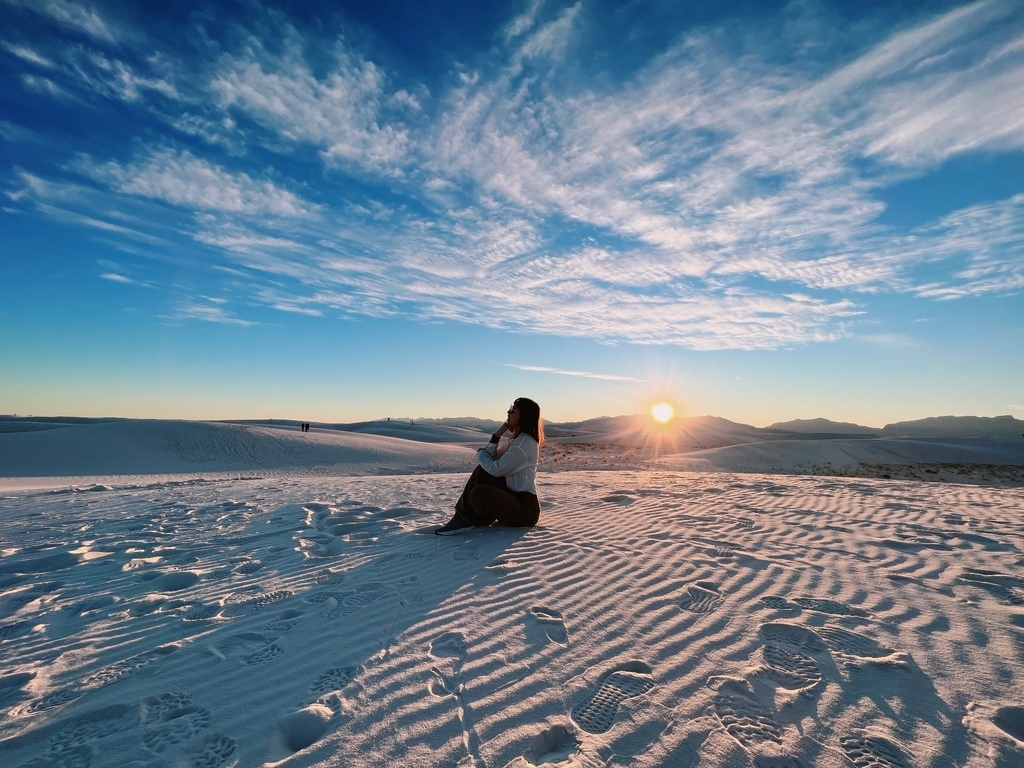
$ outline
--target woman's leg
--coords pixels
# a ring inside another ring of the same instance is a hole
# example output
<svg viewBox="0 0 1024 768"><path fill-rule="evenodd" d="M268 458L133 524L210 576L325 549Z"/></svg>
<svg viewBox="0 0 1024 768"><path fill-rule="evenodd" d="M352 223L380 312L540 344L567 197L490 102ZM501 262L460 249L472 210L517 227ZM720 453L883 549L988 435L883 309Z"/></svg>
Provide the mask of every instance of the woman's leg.
<svg viewBox="0 0 1024 768"><path fill-rule="evenodd" d="M529 527L535 525L539 517L539 504L536 496L529 493L514 493L494 486L479 484L470 491L466 512L460 513L476 525L489 525L495 522L503 526Z"/></svg>
<svg viewBox="0 0 1024 768"><path fill-rule="evenodd" d="M455 505L455 509L457 513L469 519L472 514L468 501L474 489L478 487L491 487L506 491L507 487L505 478L491 475L478 465L468 479L463 491Z"/></svg>

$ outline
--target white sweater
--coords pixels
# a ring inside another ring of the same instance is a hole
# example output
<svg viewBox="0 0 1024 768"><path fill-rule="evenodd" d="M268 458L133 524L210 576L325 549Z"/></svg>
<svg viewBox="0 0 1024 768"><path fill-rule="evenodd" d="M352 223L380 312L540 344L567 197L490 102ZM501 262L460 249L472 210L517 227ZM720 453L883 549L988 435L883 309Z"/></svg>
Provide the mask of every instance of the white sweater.
<svg viewBox="0 0 1024 768"><path fill-rule="evenodd" d="M478 461L485 471L494 476L505 477L508 489L517 492L526 491L536 495L536 473L539 456L539 445L530 435L521 434L508 443L503 451L498 450L498 443L491 443L485 448L478 451Z"/></svg>

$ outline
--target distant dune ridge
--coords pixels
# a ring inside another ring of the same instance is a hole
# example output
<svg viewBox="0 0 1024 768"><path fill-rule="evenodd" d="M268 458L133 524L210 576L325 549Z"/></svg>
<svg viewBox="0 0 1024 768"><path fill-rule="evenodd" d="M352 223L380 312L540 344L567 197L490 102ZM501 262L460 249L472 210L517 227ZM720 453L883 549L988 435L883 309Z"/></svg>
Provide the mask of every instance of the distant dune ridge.
<svg viewBox="0 0 1024 768"><path fill-rule="evenodd" d="M770 425L767 429L804 433L843 434L860 435L880 435L882 430L863 426L847 422L836 422L822 418L813 419L799 419L786 422L781 422Z"/></svg>
<svg viewBox="0 0 1024 768"><path fill-rule="evenodd" d="M159 768L378 768L382 766L492 766L496 768L894 768L1008 768L1024 765L1024 492L1000 462L1024 455L1024 438L847 436L811 423L809 433L756 428L712 417L679 420L659 430L642 418L621 417L552 426L537 480L543 512L537 528L480 528L450 539L433 533L448 517L492 424L412 419L298 429L298 422L241 423L139 420L37 420L34 431L0 431L0 766L7 768Z"/></svg>
<svg viewBox="0 0 1024 768"><path fill-rule="evenodd" d="M53 423L44 431L22 432L0 432L0 477L71 476L137 474L177 474L290 469L313 473L354 474L449 470L466 467L474 453L468 448L451 444L429 445L423 442L333 430L317 430L302 434L296 427L168 420L118 420L86 423Z"/></svg>
<svg viewBox="0 0 1024 768"><path fill-rule="evenodd" d="M1007 415L997 417L951 416L927 418L922 420L902 422L887 425L881 430L884 436L934 437L1001 438L1017 438L1024 437L1024 421Z"/></svg>

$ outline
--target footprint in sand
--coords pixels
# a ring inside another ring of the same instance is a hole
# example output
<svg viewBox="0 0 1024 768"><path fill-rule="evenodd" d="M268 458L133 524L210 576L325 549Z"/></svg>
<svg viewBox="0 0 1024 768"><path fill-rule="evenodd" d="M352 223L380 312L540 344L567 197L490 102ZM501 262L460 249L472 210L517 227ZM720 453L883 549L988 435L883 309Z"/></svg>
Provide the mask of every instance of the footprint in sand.
<svg viewBox="0 0 1024 768"><path fill-rule="evenodd" d="M55 766L74 768L90 766L94 756L94 751L91 745L85 744L73 744L69 742L56 741L48 745L42 752L43 756L38 764L46 767ZM26 766L35 768L34 764L30 762Z"/></svg>
<svg viewBox="0 0 1024 768"><path fill-rule="evenodd" d="M685 610L696 613L710 613L722 602L723 597L716 587L711 582L701 581L689 586L686 593L679 602L680 607Z"/></svg>
<svg viewBox="0 0 1024 768"><path fill-rule="evenodd" d="M88 676L82 681L84 687L89 688L105 686L114 682L128 675L139 671L162 659L178 650L177 646L169 645L159 647L104 667Z"/></svg>
<svg viewBox="0 0 1024 768"><path fill-rule="evenodd" d="M430 693L439 697L444 697L458 693L461 687L458 682L458 673L468 657L468 649L465 639L461 633L455 632L447 632L437 637L431 644L430 655L436 659L443 660L453 659L451 675L447 675L437 667L431 667L431 673L432 677L427 687Z"/></svg>
<svg viewBox="0 0 1024 768"><path fill-rule="evenodd" d="M47 694L40 698L17 708L9 714L33 713L46 711L64 705L81 697L85 691L70 687L57 690Z"/></svg>
<svg viewBox="0 0 1024 768"><path fill-rule="evenodd" d="M158 724L167 720L175 712L191 706L193 702L192 696L184 693L169 692L146 697L140 701L140 718L143 726Z"/></svg>
<svg viewBox="0 0 1024 768"><path fill-rule="evenodd" d="M211 713L203 708L189 705L167 712L158 722L148 724L143 730L142 741L146 748L157 755L179 745L186 743L207 729L211 722Z"/></svg>
<svg viewBox="0 0 1024 768"><path fill-rule="evenodd" d="M873 736L861 731L852 736L844 737L839 740L840 745L852 763L859 768L909 768L910 762L906 755L899 747L889 740L878 736Z"/></svg>
<svg viewBox="0 0 1024 768"><path fill-rule="evenodd" d="M481 554L477 548L463 548L453 552L453 560L460 562L474 561L480 559Z"/></svg>
<svg viewBox="0 0 1024 768"><path fill-rule="evenodd" d="M989 745L989 756L995 759L995 765L1020 765L1021 744L1024 744L1024 706L1016 705L1009 705L993 701L978 701L967 704L967 714L962 721L974 734Z"/></svg>
<svg viewBox="0 0 1024 768"><path fill-rule="evenodd" d="M1024 578L992 571L977 569L966 570L959 578L961 582L984 589L996 597L1003 600L1012 605L1024 605Z"/></svg>
<svg viewBox="0 0 1024 768"><path fill-rule="evenodd" d="M747 681L728 678L721 683L715 694L713 702L715 715L729 734L745 748L755 748L767 742L781 744L782 731L778 724L773 721L769 715L768 707L760 702Z"/></svg>
<svg viewBox="0 0 1024 768"><path fill-rule="evenodd" d="M309 690L311 694L322 695L335 691L340 691L351 682L359 671L359 667L353 665L342 667L332 668L324 671L318 676Z"/></svg>
<svg viewBox="0 0 1024 768"><path fill-rule="evenodd" d="M200 604L189 609L183 613L181 617L183 621L204 621L212 619L217 616L221 609L220 606Z"/></svg>
<svg viewBox="0 0 1024 768"><path fill-rule="evenodd" d="M604 733L611 729L620 704L625 701L645 694L655 687L651 667L640 662L631 662L605 674L599 682L596 691L585 701L575 707L570 714L572 718L583 730L593 734Z"/></svg>
<svg viewBox="0 0 1024 768"><path fill-rule="evenodd" d="M325 618L330 619L350 615L373 603L387 592L393 591L388 585L380 583L370 583L359 586L354 593L333 593L324 601L322 614Z"/></svg>
<svg viewBox="0 0 1024 768"><path fill-rule="evenodd" d="M455 632L448 632L439 636L431 643L430 654L435 658L441 659L450 658L455 660L455 668L460 667L465 661L468 656L468 648L465 639L461 633Z"/></svg>
<svg viewBox="0 0 1024 768"><path fill-rule="evenodd" d="M737 559L737 549L734 547L725 545L727 546L715 546L710 552L711 556L717 560L722 561L728 561Z"/></svg>
<svg viewBox="0 0 1024 768"><path fill-rule="evenodd" d="M316 585L327 585L340 583L345 580L345 576L343 572L335 572L328 569L324 569L316 573L313 580Z"/></svg>
<svg viewBox="0 0 1024 768"><path fill-rule="evenodd" d="M828 648L821 636L811 629L802 625L783 622L770 622L760 626L760 633L766 645L772 644L800 652L826 652Z"/></svg>
<svg viewBox="0 0 1024 768"><path fill-rule="evenodd" d="M764 645L761 653L763 664L760 674L787 690L807 698L812 697L823 678L819 664L811 657L800 652L772 643Z"/></svg>
<svg viewBox="0 0 1024 768"><path fill-rule="evenodd" d="M248 632L229 636L210 648L211 653L224 660L229 656L236 656L243 662L250 665L262 663L275 658L283 652L283 648L274 642L276 638L253 632Z"/></svg>
<svg viewBox="0 0 1024 768"><path fill-rule="evenodd" d="M910 659L906 653L885 648L872 638L835 627L821 627L816 631L835 655L847 667L858 667L866 663L882 666L908 667Z"/></svg>
<svg viewBox="0 0 1024 768"><path fill-rule="evenodd" d="M562 725L554 725L538 734L523 755L505 766L505 768L533 768L537 766L566 766L566 768L604 768L605 762L591 749L581 742L574 732Z"/></svg>
<svg viewBox="0 0 1024 768"><path fill-rule="evenodd" d="M284 652L284 649L276 643L272 643L264 648L242 657L242 661L247 664L251 665L263 663L272 660Z"/></svg>
<svg viewBox="0 0 1024 768"><path fill-rule="evenodd" d="M797 598L793 600L796 605L807 610L830 615L865 618L871 616L868 612L858 608L852 607L840 602L828 599L806 598Z"/></svg>
<svg viewBox="0 0 1024 768"><path fill-rule="evenodd" d="M995 713L992 719L993 723L1005 733L1012 737L1019 742L1024 743L1024 707L1018 706L1002 706Z"/></svg>
<svg viewBox="0 0 1024 768"><path fill-rule="evenodd" d="M293 594L290 590L278 590L268 593L262 594L252 600L252 605L255 610L259 610L273 604L290 598Z"/></svg>
<svg viewBox="0 0 1024 768"><path fill-rule="evenodd" d="M799 606L789 601L785 598L777 596L767 596L760 598L760 602L768 608L776 610L800 610Z"/></svg>
<svg viewBox="0 0 1024 768"><path fill-rule="evenodd" d="M200 582L199 574L189 571L170 571L165 573L154 572L146 573L142 580L149 583L149 588L157 592L174 592L188 589Z"/></svg>
<svg viewBox="0 0 1024 768"><path fill-rule="evenodd" d="M278 724L278 733L281 739L281 743L286 750L293 754L305 749L321 739L331 729L331 724L337 713L329 707L320 703L313 703L289 715Z"/></svg>
<svg viewBox="0 0 1024 768"><path fill-rule="evenodd" d="M164 561L169 564L176 565L188 565L193 564L199 561L199 557L192 552L182 551L178 551L164 555Z"/></svg>
<svg viewBox="0 0 1024 768"><path fill-rule="evenodd" d="M380 570L403 563L420 559L425 556L419 552L408 552L394 555L381 559L372 566L376 570Z"/></svg>
<svg viewBox="0 0 1024 768"><path fill-rule="evenodd" d="M455 681L436 667L430 667L431 678L428 684L428 690L434 697L443 698L456 694L458 690L458 686Z"/></svg>
<svg viewBox="0 0 1024 768"><path fill-rule="evenodd" d="M633 503L637 500L632 496L625 492L618 492L605 497L601 500L607 503L617 504L625 506Z"/></svg>
<svg viewBox="0 0 1024 768"><path fill-rule="evenodd" d="M211 734L201 741L191 755L191 768L221 768L228 765L237 749L237 745L235 741L225 736L218 734Z"/></svg>
<svg viewBox="0 0 1024 768"><path fill-rule="evenodd" d="M535 621L539 623L548 639L555 643L563 645L568 642L568 635L563 622L561 613L556 610L547 608L542 606L535 606L530 609L530 613L533 617Z"/></svg>
<svg viewBox="0 0 1024 768"><path fill-rule="evenodd" d="M313 605L323 605L333 598L338 601L345 596L343 593L324 592L316 592L302 598L303 602Z"/></svg>
<svg viewBox="0 0 1024 768"><path fill-rule="evenodd" d="M81 762L82 756L92 756L94 742L119 733L133 729L139 724L139 714L137 708L127 704L118 704L91 711L77 717L72 720L53 735L43 750L45 757L54 758L58 765L89 765Z"/></svg>
<svg viewBox="0 0 1024 768"><path fill-rule="evenodd" d="M233 568L233 573L240 575L250 575L264 568L264 563L258 560L247 560L240 563Z"/></svg>
<svg viewBox="0 0 1024 768"><path fill-rule="evenodd" d="M295 609L288 609L280 613L271 621L265 625L265 629L270 632L277 634L283 634L288 632L295 628L302 621L303 613Z"/></svg>

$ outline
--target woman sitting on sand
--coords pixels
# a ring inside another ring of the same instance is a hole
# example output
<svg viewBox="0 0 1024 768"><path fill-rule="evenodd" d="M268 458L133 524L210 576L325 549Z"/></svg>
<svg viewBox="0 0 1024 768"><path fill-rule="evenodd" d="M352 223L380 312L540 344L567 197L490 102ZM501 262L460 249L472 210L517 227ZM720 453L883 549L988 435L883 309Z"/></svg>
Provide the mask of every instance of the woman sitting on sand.
<svg viewBox="0 0 1024 768"><path fill-rule="evenodd" d="M507 419L492 436L488 446L478 452L479 465L475 468L455 506L456 512L448 523L434 532L439 535L452 535L464 533L476 527L487 526L496 523L503 526L535 526L539 518L540 506L536 491L536 472L539 456L539 445L544 439L539 405L528 398L517 398L507 412ZM512 433L511 441L499 442L505 433Z"/></svg>

